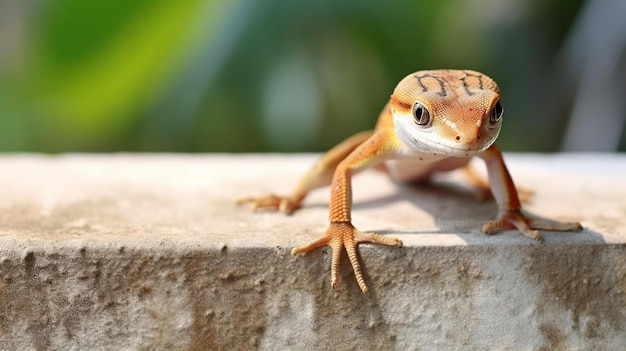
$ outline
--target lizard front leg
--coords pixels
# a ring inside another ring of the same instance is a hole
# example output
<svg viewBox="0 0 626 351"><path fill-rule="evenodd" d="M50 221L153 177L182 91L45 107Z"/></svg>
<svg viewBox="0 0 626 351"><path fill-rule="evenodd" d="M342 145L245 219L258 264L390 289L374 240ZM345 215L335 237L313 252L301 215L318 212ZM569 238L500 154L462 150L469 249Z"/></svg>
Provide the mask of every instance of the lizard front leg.
<svg viewBox="0 0 626 351"><path fill-rule="evenodd" d="M314 242L293 249L291 254L305 253L321 246L329 245L332 250L331 275L331 283L334 288L338 283L338 271L341 254L344 248L348 255L358 284L364 294L368 290L364 280L358 258L357 245L362 242L368 242L392 246L401 246L402 242L398 238L388 237L373 233L365 233L358 230L351 224L351 209L352 201L351 178L354 173L378 163L393 154L395 146L388 132L384 130L379 130L352 152L349 156L338 165L334 173L331 185L331 196L329 212L330 225L325 234Z"/></svg>
<svg viewBox="0 0 626 351"><path fill-rule="evenodd" d="M353 151L373 134L373 131L365 131L352 136L345 140L328 151L303 175L290 195L286 196L282 196L271 194L259 197L247 197L238 199L236 204L252 203L252 207L253 211L260 209L280 210L286 214L290 214L300 208L302 202L308 193L313 190L331 184L334 171L339 163L343 160Z"/></svg>
<svg viewBox="0 0 626 351"><path fill-rule="evenodd" d="M485 161L492 193L498 205L499 212L498 217L495 221L491 221L484 225L483 230L486 234L491 235L503 230L512 229L517 229L524 235L530 238L542 241L542 238L538 230L561 231L580 231L582 227L579 222L565 223L539 221L525 216L521 211L521 206L516 188L504 162L501 152L497 146L492 145L479 156Z"/></svg>

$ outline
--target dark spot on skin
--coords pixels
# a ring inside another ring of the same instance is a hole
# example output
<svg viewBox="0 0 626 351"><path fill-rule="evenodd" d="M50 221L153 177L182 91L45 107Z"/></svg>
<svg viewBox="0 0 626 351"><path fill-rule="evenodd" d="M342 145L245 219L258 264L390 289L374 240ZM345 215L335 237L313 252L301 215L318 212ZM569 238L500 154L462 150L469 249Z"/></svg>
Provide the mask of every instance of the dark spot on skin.
<svg viewBox="0 0 626 351"><path fill-rule="evenodd" d="M456 136L455 140L456 139L458 142L460 140L460 136Z"/></svg>
<svg viewBox="0 0 626 351"><path fill-rule="evenodd" d="M423 158L421 157L418 159L421 161L423 161Z"/></svg>
<svg viewBox="0 0 626 351"><path fill-rule="evenodd" d="M480 140L480 134L477 135L477 140Z"/></svg>

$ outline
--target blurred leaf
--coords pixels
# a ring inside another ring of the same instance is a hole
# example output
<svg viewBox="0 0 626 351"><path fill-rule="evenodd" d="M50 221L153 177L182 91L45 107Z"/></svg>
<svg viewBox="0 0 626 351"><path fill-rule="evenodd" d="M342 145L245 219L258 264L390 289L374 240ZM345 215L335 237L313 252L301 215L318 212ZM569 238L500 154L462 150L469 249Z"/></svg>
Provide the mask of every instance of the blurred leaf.
<svg viewBox="0 0 626 351"><path fill-rule="evenodd" d="M414 70L434 68L473 68L495 77L506 98L507 121L498 142L506 150L557 150L575 96L564 94L557 104L554 93L568 90L568 78L551 79L559 49L570 34L572 20L584 13L579 9L584 0L567 2L531 0L431 1L326 0L303 2L287 0L194 0L179 2L172 0L116 0L97 2L80 0L24 1L0 1L1 39L4 57L0 57L0 146L3 150L54 151L278 151L323 151L356 131L370 128L397 81ZM289 65L289 57L302 57L298 70ZM303 119L308 116L312 125L304 126ZM293 139L288 146L278 138Z"/></svg>
<svg viewBox="0 0 626 351"><path fill-rule="evenodd" d="M43 15L36 26L38 34L37 43L41 49L40 53L48 70L61 73L65 70L72 70L72 66L81 62L101 52L102 48L123 36L128 27L132 26L132 22L148 10L153 1L147 0L122 1L118 0L104 1L64 0L44 3Z"/></svg>
<svg viewBox="0 0 626 351"><path fill-rule="evenodd" d="M42 54L36 64L34 83L36 100L47 114L37 120L46 130L52 130L70 140L68 145L97 143L98 139L108 138L139 116L141 111L183 62L189 51L189 36L202 6L212 6L217 2L164 0L150 2L150 7L140 2L127 7L128 1L118 0L92 7L86 6L83 1L70 0L58 2L58 7L45 14L53 17L43 22L40 46L34 49ZM98 19L102 12L106 19Z"/></svg>

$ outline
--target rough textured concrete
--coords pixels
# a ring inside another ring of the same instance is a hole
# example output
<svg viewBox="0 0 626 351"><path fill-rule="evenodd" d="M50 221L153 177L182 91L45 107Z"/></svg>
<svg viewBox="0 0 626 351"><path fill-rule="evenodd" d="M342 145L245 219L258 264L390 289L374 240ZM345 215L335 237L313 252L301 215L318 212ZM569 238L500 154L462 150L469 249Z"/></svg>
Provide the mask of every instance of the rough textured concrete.
<svg viewBox="0 0 626 351"><path fill-rule="evenodd" d="M420 187L393 184L380 173L368 171L354 179L354 223L358 228L396 235L406 243L403 249L362 245L360 251L371 293L362 296L344 258L339 288L330 288L328 248L295 258L289 255L291 247L310 241L326 229L328 190L314 192L303 210L290 217L274 213L252 213L245 207L236 208L232 201L239 196L288 191L301 173L313 162L315 156L229 155L66 155L62 156L10 155L0 157L0 350L201 350L370 349L393 350L443 349L523 349L546 350L581 349L624 350L626 336L626 157L609 155L506 155L517 184L536 193L527 210L534 214L565 221L581 220L586 229L579 233L544 233L546 242L542 245L510 232L489 238L480 232L481 223L495 216L495 204L478 202L465 188L451 185L460 175L439 179L434 186Z"/></svg>

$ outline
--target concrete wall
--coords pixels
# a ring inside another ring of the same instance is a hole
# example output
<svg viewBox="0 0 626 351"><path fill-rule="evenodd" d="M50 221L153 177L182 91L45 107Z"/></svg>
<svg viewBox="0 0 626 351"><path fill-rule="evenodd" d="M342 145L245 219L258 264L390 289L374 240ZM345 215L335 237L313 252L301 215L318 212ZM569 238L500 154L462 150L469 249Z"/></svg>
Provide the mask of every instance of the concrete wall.
<svg viewBox="0 0 626 351"><path fill-rule="evenodd" d="M361 229L400 237L406 245L402 248L361 245L360 254L370 292L361 295L345 256L338 288L330 288L330 252L327 248L293 258L289 249L314 239L327 228L327 188L311 195L305 208L289 217L274 213L251 213L248 208L232 205L237 197L290 190L299 175L315 160L310 154L293 156L71 155L53 157L17 155L0 157L0 350L193 350L378 349L382 350L457 349L528 349L539 350L580 349L623 350L626 343L626 175L626 157L605 155L506 155L517 185L536 192L527 209L530 213L564 221L580 220L587 229L578 233L544 233L545 244L539 244L510 231L490 238L480 232L480 224L494 217L496 208L492 202L478 202L466 189L450 185L462 176L454 174L429 187L411 187L390 182L381 173L367 172L354 179L354 224Z"/></svg>

